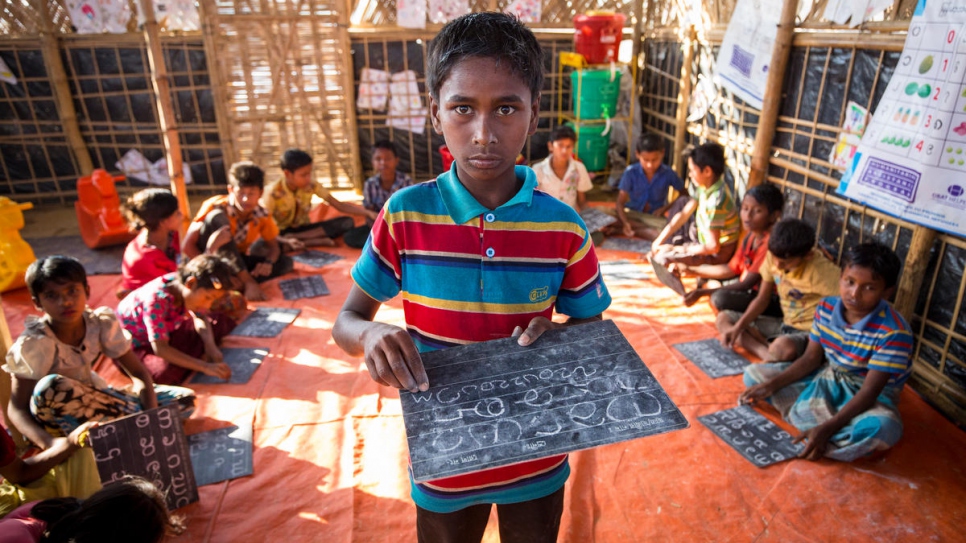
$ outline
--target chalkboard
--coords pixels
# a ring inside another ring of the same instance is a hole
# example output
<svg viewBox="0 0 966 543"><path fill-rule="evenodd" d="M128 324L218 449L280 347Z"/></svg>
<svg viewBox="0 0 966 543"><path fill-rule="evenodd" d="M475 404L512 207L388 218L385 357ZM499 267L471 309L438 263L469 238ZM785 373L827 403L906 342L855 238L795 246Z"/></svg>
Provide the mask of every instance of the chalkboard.
<svg viewBox="0 0 966 543"><path fill-rule="evenodd" d="M672 273L663 265L652 260L651 259L651 264L656 276L661 283L670 288L679 295L684 296L686 291L679 277Z"/></svg>
<svg viewBox="0 0 966 543"><path fill-rule="evenodd" d="M413 476L416 481L426 481L685 428L690 425L612 321L603 321L548 331L533 345L521 348L514 337L432 351L421 355L431 387L427 392L400 392Z"/></svg>
<svg viewBox="0 0 966 543"><path fill-rule="evenodd" d="M646 268L637 263L625 260L620 260L616 261L600 261L600 270L607 284L623 281L644 281L647 277Z"/></svg>
<svg viewBox="0 0 966 543"><path fill-rule="evenodd" d="M337 261L343 259L343 257L338 255L316 250L308 250L292 256L293 260L306 265L317 268Z"/></svg>
<svg viewBox="0 0 966 543"><path fill-rule="evenodd" d="M269 351L265 348L222 348L221 350L226 364L232 369L231 379L227 380L197 372L189 382L199 384L245 384L250 380L253 374Z"/></svg>
<svg viewBox="0 0 966 543"><path fill-rule="evenodd" d="M280 334L286 326L293 322L300 312L300 309L284 308L258 308L253 312L241 323L232 330L230 334L237 336L260 337L274 337Z"/></svg>
<svg viewBox="0 0 966 543"><path fill-rule="evenodd" d="M599 231L608 226L618 221L617 218L608 214L600 209L589 207L580 212L580 214L586 225L589 232Z"/></svg>
<svg viewBox="0 0 966 543"><path fill-rule="evenodd" d="M609 237L604 240L600 247L604 249L624 251L645 254L649 253L652 245L650 241L637 238Z"/></svg>
<svg viewBox="0 0 966 543"><path fill-rule="evenodd" d="M737 407L698 417L700 422L748 460L759 467L764 467L796 457L804 449L804 445L792 443L790 434L773 423L748 405L742 405Z"/></svg>
<svg viewBox="0 0 966 543"><path fill-rule="evenodd" d="M703 340L685 343L674 344L673 347L686 357L712 379L727 376L742 374L745 367L749 365L750 361L731 349L723 346L717 338Z"/></svg>
<svg viewBox="0 0 966 543"><path fill-rule="evenodd" d="M250 422L241 426L233 426L187 436L190 449L191 462L194 469L194 476L198 486L202 486L253 474L252 447L252 426Z"/></svg>
<svg viewBox="0 0 966 543"><path fill-rule="evenodd" d="M310 298L329 295L330 292L323 278L317 274L312 276L304 277L280 281L279 285L286 300L293 300L305 298Z"/></svg>
<svg viewBox="0 0 966 543"><path fill-rule="evenodd" d="M125 475L136 475L152 481L165 495L169 511L198 501L197 488L182 424L176 407L169 405L138 413L112 421L101 423L90 431L90 440L101 482L106 483L119 479Z"/></svg>

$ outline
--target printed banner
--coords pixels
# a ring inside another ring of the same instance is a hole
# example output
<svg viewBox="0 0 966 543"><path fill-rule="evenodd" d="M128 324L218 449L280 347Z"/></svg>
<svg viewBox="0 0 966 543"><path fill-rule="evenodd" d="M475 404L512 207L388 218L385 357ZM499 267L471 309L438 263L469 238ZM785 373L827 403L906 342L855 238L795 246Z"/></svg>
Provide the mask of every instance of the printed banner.
<svg viewBox="0 0 966 543"><path fill-rule="evenodd" d="M469 0L429 0L429 10L430 20L434 23L442 24L450 21L460 16L470 13Z"/></svg>
<svg viewBox="0 0 966 543"><path fill-rule="evenodd" d="M426 25L426 11L427 9L426 0L397 0L396 4L397 14L397 24L401 27L417 29L425 29Z"/></svg>
<svg viewBox="0 0 966 543"><path fill-rule="evenodd" d="M762 107L769 66L776 37L782 4L779 0L738 0L718 54L715 71L716 82L730 91L750 106L760 110Z"/></svg>

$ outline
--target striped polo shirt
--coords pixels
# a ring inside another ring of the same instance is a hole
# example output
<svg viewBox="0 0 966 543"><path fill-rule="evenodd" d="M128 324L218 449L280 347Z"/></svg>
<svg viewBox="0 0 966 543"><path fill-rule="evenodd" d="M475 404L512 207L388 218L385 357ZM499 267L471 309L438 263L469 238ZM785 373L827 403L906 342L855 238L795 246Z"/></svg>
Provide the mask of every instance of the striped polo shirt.
<svg viewBox="0 0 966 543"><path fill-rule="evenodd" d="M492 211L475 200L456 178L455 167L434 180L403 189L391 196L374 224L371 235L351 274L357 286L372 298L382 303L401 293L407 328L420 352L508 337L516 326L526 328L535 316L552 317L554 310L577 319L599 315L612 301L600 275L597 257L583 222L575 210L551 196L536 190L536 176L528 166L515 167L523 188L507 202ZM419 507L446 514L478 503L514 503L544 497L561 488L570 473L565 454L413 485L412 497Z"/></svg>
<svg viewBox="0 0 966 543"><path fill-rule="evenodd" d="M850 324L845 321L841 297L825 297L817 306L809 339L821 343L826 357L833 366L839 370L864 376L870 369L890 373L889 386L901 387L911 373L911 358L913 347L913 336L906 321L887 301L881 300L878 306L858 323Z"/></svg>
<svg viewBox="0 0 966 543"><path fill-rule="evenodd" d="M721 247L738 241L741 230L740 216L734 199L729 188L722 178L708 188L701 187L697 183L693 183L689 188L691 195L697 202L697 207L694 215L698 237L701 244L706 244L709 240L707 236L712 231L719 231L719 243Z"/></svg>

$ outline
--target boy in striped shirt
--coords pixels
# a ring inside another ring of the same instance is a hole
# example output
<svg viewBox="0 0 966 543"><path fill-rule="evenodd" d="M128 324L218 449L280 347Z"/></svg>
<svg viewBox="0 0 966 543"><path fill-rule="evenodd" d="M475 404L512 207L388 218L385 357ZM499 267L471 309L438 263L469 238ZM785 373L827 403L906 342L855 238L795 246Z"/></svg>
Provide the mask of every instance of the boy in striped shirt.
<svg viewBox="0 0 966 543"><path fill-rule="evenodd" d="M459 345L518 335L520 346L531 345L547 329L599 319L610 302L587 229L574 208L536 189L537 179L531 168L514 164L527 139L537 128L544 55L532 32L510 14L476 13L457 18L444 26L429 46L427 69L431 122L455 158L455 167L434 180L400 190L390 198L376 220L363 252L351 273L354 283L333 329L333 338L348 354L363 355L372 378L380 384L413 391L427 391L430 385L418 353ZM570 471L564 454L410 486L417 509L417 532L419 542L481 541L493 503L497 504L502 542L555 542L563 506L563 488ZM407 329L372 321L380 304L401 293ZM571 318L565 324L551 322L554 310Z"/></svg>
<svg viewBox="0 0 966 543"><path fill-rule="evenodd" d="M911 371L913 337L908 324L887 301L895 287L901 265L899 259L890 248L875 242L854 246L845 253L839 284L840 296L824 298L817 307L806 352L795 361L752 365L745 369L744 380L747 387L738 400L747 403L765 399L780 411L782 416L802 432L793 441L806 441L800 457L813 460L825 457L842 461L851 461L891 447L900 439L903 427L897 407L900 392Z"/></svg>

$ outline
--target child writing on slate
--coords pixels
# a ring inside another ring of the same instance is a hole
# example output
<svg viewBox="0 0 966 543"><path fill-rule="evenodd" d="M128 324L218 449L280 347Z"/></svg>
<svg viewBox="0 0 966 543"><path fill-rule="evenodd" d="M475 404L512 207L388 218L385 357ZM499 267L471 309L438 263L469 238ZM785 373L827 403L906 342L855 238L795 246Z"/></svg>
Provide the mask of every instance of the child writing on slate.
<svg viewBox="0 0 966 543"><path fill-rule="evenodd" d="M228 262L214 255L199 255L181 266L177 272L163 275L134 291L118 304L117 315L130 338L135 353L147 368L156 384L181 384L194 371L227 380L232 373L217 345L235 326L234 320L220 314L205 315L213 303L225 295L233 274Z"/></svg>
<svg viewBox="0 0 966 543"><path fill-rule="evenodd" d="M531 345L547 329L599 319L610 301L587 230L574 208L536 189L536 178L531 168L513 163L537 125L544 57L534 34L512 15L488 12L465 15L447 23L429 45L427 69L431 121L455 158L454 168L429 182L405 188L391 197L374 224L370 237L351 273L354 283L333 328L333 339L351 355L363 355L372 378L380 384L411 391L426 391L431 386L418 353L516 335L521 346ZM417 506L416 529L419 541L481 541L493 503L497 504L502 542L555 543L563 505L563 488L570 471L566 455L557 455L517 464L413 485L411 495ZM402 293L407 330L372 320L381 304ZM566 324L550 322L555 309L571 318Z"/></svg>
<svg viewBox="0 0 966 543"><path fill-rule="evenodd" d="M744 403L766 400L779 410L783 417L802 432L794 441L806 441L801 457L814 460L824 457L842 461L851 461L891 447L901 438L903 428L897 406L902 388L910 374L913 337L908 324L886 299L894 292L901 265L900 260L890 248L875 242L855 246L846 251L838 284L839 296L826 297L818 304L805 353L795 361L752 365L745 369L744 381L747 388L739 398Z"/></svg>
<svg viewBox="0 0 966 543"><path fill-rule="evenodd" d="M138 231L137 236L129 242L125 249L122 262L122 282L117 294L121 299L135 289L157 277L175 271L180 254L180 242L178 232L183 216L180 210L178 200L168 189L150 188L136 192L125 202L124 211L129 223Z"/></svg>

